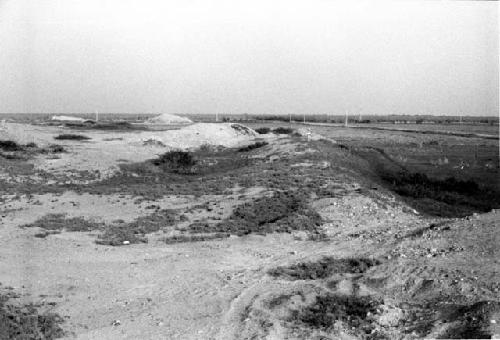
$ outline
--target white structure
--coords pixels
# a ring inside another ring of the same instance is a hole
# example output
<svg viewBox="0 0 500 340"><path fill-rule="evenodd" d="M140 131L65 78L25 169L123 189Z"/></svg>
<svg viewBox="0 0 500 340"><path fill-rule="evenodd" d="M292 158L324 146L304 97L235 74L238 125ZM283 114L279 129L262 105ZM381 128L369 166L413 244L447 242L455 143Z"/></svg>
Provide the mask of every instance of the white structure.
<svg viewBox="0 0 500 340"><path fill-rule="evenodd" d="M191 124L192 122L191 120L187 118L169 114L162 114L160 115L147 120L147 123L156 124L170 124L174 125L179 124Z"/></svg>
<svg viewBox="0 0 500 340"><path fill-rule="evenodd" d="M51 119L52 121L71 122L82 122L82 123L86 121L85 119L79 117L67 116L59 115L61 116L52 116Z"/></svg>

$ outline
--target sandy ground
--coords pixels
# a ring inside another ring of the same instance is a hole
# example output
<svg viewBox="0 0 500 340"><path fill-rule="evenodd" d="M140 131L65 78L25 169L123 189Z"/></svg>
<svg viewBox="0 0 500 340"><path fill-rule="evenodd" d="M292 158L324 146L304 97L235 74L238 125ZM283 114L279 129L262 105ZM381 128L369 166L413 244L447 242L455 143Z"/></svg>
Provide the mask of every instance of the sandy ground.
<svg viewBox="0 0 500 340"><path fill-rule="evenodd" d="M499 301L500 259L498 251L500 212L496 211L467 218L446 220L449 232L436 232L425 238L404 237L412 231L424 229L441 220L424 218L411 209L401 204L386 205L376 198L364 196L356 191L359 185L353 182L344 184L345 195L315 201L314 206L326 221L323 227L330 240L326 242L309 241L302 233L236 237L220 240L166 245L153 235L149 243L119 247L99 246L95 244L95 233L65 232L44 238L35 238L36 228L19 228L24 224L32 222L48 213L60 213L108 222L120 219L127 221L151 213L147 207L152 202L137 202L134 197L123 195L93 195L68 192L61 195L34 195L30 197L6 197L0 208L0 282L21 294L21 301L54 302L52 310L65 317L64 328L71 339L288 339L301 338L282 327L280 312L266 307L266 301L285 292L312 292L325 289L321 284L303 281L289 281L271 278L266 272L277 266L312 260L325 255L338 257L361 256L383 259L381 266L368 272L362 279L347 275L339 276L334 291L345 294L374 293L385 296L385 319L390 324L399 310L391 302L409 294L428 296L439 290L459 292L466 302L479 299ZM121 147L122 141L105 141L105 132L84 133L92 137L93 142L72 146L70 155L38 165L56 171L69 168L77 169L84 165L109 168L122 158L140 160L150 158L158 151L152 147L137 146L141 152L129 145ZM226 214L238 201L237 197L251 197L263 194L259 188L233 196L165 197L153 203L163 208L186 208L205 202L215 202ZM57 128L42 129L37 138L52 143L52 136L61 130ZM500 334L498 313L491 316L491 334ZM422 280L433 278L433 290L424 291ZM261 325L263 318L274 325L264 334ZM431 334L438 336L445 324L436 326ZM351 334L340 332L335 338L352 339ZM140 140L140 133L131 133L133 140ZM369 285L375 279L383 284ZM104 155L102 143L107 143Z"/></svg>

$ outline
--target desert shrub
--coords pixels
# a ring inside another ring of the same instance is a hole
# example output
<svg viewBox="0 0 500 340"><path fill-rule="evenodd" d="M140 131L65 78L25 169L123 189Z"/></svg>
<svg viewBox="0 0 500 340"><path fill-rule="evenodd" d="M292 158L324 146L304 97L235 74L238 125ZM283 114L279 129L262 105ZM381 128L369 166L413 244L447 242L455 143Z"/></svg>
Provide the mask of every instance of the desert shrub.
<svg viewBox="0 0 500 340"><path fill-rule="evenodd" d="M147 243L147 239L143 236L138 233L133 229L129 228L125 225L122 226L118 225L114 225L106 228L106 229L98 238L95 242L100 245L104 245L119 246L124 245L126 240L130 244Z"/></svg>
<svg viewBox="0 0 500 340"><path fill-rule="evenodd" d="M295 131L291 128L283 127L276 127L278 128L274 128L272 132L276 134L291 134Z"/></svg>
<svg viewBox="0 0 500 340"><path fill-rule="evenodd" d="M6 140L0 140L0 149L2 149L4 151L17 151L22 150L22 146L15 142L16 141Z"/></svg>
<svg viewBox="0 0 500 340"><path fill-rule="evenodd" d="M256 142L253 144L248 145L244 147L239 148L237 151L240 152L246 152L268 145L268 143L264 141L259 141L261 142Z"/></svg>
<svg viewBox="0 0 500 340"><path fill-rule="evenodd" d="M57 314L51 313L39 313L36 306L32 304L21 306L8 304L9 296L5 295L0 295L0 339L27 340L27 339L42 340L47 340L59 338L65 335L60 325L65 320Z"/></svg>
<svg viewBox="0 0 500 340"><path fill-rule="evenodd" d="M55 137L54 138L54 139L59 140L90 140L91 138L87 136L83 135L75 134L61 134Z"/></svg>
<svg viewBox="0 0 500 340"><path fill-rule="evenodd" d="M56 144L52 144L47 147L47 151L51 153L61 153L66 151L63 146Z"/></svg>
<svg viewBox="0 0 500 340"><path fill-rule="evenodd" d="M222 232L234 234L239 236L252 233L258 233L263 234L275 232L290 232L294 230L304 230L313 232L317 232L322 220L317 212L308 207L306 199L297 193L293 192L276 192L272 197L261 197L251 202L245 203L236 207L230 217L220 223L213 225L198 226L194 232L202 233L211 232Z"/></svg>
<svg viewBox="0 0 500 340"><path fill-rule="evenodd" d="M37 144L33 142L31 142L25 145L25 146L29 148L37 148Z"/></svg>
<svg viewBox="0 0 500 340"><path fill-rule="evenodd" d="M180 151L169 151L159 156L159 158L153 161L153 164L175 173L189 173L196 164L197 163L194 157L192 152Z"/></svg>
<svg viewBox="0 0 500 340"><path fill-rule="evenodd" d="M131 244L142 243L147 243L147 238L145 238L145 234L153 233L166 227L172 226L180 220L179 216L174 210L164 209L156 212L150 215L140 217L129 223L123 223L116 225L107 226L104 232L97 237L96 244L116 246L124 245L124 240Z"/></svg>
<svg viewBox="0 0 500 340"><path fill-rule="evenodd" d="M8 154L10 153L4 153L0 152L0 157L5 158L3 159L16 160L24 160L27 158L22 155L18 153Z"/></svg>
<svg viewBox="0 0 500 340"><path fill-rule="evenodd" d="M90 231L100 229L103 224L83 219L85 218L79 217L67 218L65 214L48 214L36 220L35 222L23 225L22 228L29 228L36 227L47 230L54 231L58 230L59 231L63 230L70 231Z"/></svg>
<svg viewBox="0 0 500 340"><path fill-rule="evenodd" d="M336 273L362 273L371 267L380 264L380 261L364 258L343 258L325 257L315 262L304 262L288 266L282 266L272 269L268 273L274 277L284 277L291 280L313 280L326 278Z"/></svg>
<svg viewBox="0 0 500 340"><path fill-rule="evenodd" d="M202 235L176 235L169 237L163 239L164 242L168 244L178 243L189 242L197 242L217 239L221 239L229 237L231 235L228 233L222 233L217 233Z"/></svg>
<svg viewBox="0 0 500 340"><path fill-rule="evenodd" d="M372 314L376 313L376 309L380 303L371 299L370 297L362 297L346 295L340 295L328 293L323 295L317 296L315 301L310 305L300 310L293 310L288 321L307 326L312 328L328 330L338 321L345 323L351 328L355 329L358 332L364 333L367 331L368 335L373 328L373 324L367 319L368 313Z"/></svg>
<svg viewBox="0 0 500 340"><path fill-rule="evenodd" d="M256 132L260 134L266 134L270 133L271 129L268 127L260 127L254 130L256 131Z"/></svg>
<svg viewBox="0 0 500 340"><path fill-rule="evenodd" d="M176 211L169 209L162 209L150 215L142 216L131 222L126 224L126 228L132 230L137 234L146 234L155 232L165 227L173 226L178 222L180 217Z"/></svg>

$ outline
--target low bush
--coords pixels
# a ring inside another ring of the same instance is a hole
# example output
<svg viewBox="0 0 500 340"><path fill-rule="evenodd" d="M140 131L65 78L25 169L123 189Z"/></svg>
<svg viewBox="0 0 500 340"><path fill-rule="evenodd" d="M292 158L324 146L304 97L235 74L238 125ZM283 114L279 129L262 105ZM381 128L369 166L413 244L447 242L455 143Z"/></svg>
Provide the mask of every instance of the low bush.
<svg viewBox="0 0 500 340"><path fill-rule="evenodd" d="M91 138L87 136L83 135L73 134L61 134L55 137L54 138L54 139L59 140L90 140Z"/></svg>
<svg viewBox="0 0 500 340"><path fill-rule="evenodd" d="M321 224L322 220L319 214L308 206L305 198L294 192L276 192L270 197L262 197L250 202L237 206L229 218L215 225L196 225L196 227L192 232L200 233L215 232L221 232L228 233L240 236L252 233L263 234L277 232L291 232L295 230L303 230L313 232L318 232L318 228Z"/></svg>
<svg viewBox="0 0 500 340"><path fill-rule="evenodd" d="M329 330L338 321L342 322L357 332L364 334L370 334L374 326L367 316L370 314L375 314L380 303L371 299L370 297L362 297L327 293L323 295L317 296L315 302L308 306L299 310L293 310L288 321L317 329Z"/></svg>
<svg viewBox="0 0 500 340"><path fill-rule="evenodd" d="M52 231L59 231L63 230L70 231L89 231L101 229L104 224L86 220L81 217L77 217L69 218L64 214L48 214L38 219L32 223L23 225L22 228L29 228L36 227L47 230Z"/></svg>
<svg viewBox="0 0 500 340"><path fill-rule="evenodd" d="M227 238L231 235L228 233L212 233L214 234L200 235L177 235L169 237L163 239L164 242L168 244L178 243L189 242L197 242L210 240Z"/></svg>
<svg viewBox="0 0 500 340"><path fill-rule="evenodd" d="M40 340L49 340L59 338L65 335L63 330L60 325L65 321L58 314L50 313L40 313L35 305L31 304L20 306L9 303L9 295L0 295L0 339L25 340L29 339Z"/></svg>
<svg viewBox="0 0 500 340"><path fill-rule="evenodd" d="M117 225L107 226L103 233L97 237L96 243L102 245L120 246L125 244L125 240L130 244L147 243L147 239L144 235L155 232L163 228L173 226L181 219L175 211L167 209L162 209L150 215L140 217L129 223L122 223Z"/></svg>
<svg viewBox="0 0 500 340"><path fill-rule="evenodd" d="M193 153L189 152L181 151L170 151L163 154L157 159L153 161L153 165L159 166L166 170L176 173L191 173L193 168L197 163L194 157Z"/></svg>
<svg viewBox="0 0 500 340"><path fill-rule="evenodd" d="M14 141L8 140L0 140L0 149L4 151L18 151L23 149L23 147Z"/></svg>
<svg viewBox="0 0 500 340"><path fill-rule="evenodd" d="M271 129L268 127L260 127L254 130L256 131L256 132L260 134L267 134L271 132Z"/></svg>
<svg viewBox="0 0 500 340"><path fill-rule="evenodd" d="M94 243L101 245L120 246L126 244L127 242L130 244L147 243L147 239L135 230L132 228L128 228L127 225L114 225L106 228L106 229L98 238Z"/></svg>
<svg viewBox="0 0 500 340"><path fill-rule="evenodd" d="M63 146L56 144L50 144L46 149L48 152L53 153L61 153L66 152L66 151Z"/></svg>
<svg viewBox="0 0 500 340"><path fill-rule="evenodd" d="M248 145L244 147L239 148L237 151L240 152L246 152L268 145L268 143L264 141L259 141L261 142L256 142L253 144Z"/></svg>
<svg viewBox="0 0 500 340"><path fill-rule="evenodd" d="M272 130L273 133L278 134L292 134L294 131L294 129L285 127L277 127Z"/></svg>

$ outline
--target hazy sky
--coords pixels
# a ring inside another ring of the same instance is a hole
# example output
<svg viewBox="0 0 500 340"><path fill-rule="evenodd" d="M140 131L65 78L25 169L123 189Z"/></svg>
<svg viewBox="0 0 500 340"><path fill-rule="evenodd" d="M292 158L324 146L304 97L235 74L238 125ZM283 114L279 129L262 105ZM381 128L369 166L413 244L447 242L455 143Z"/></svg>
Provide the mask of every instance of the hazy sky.
<svg viewBox="0 0 500 340"><path fill-rule="evenodd" d="M0 112L128 112L209 113L320 113L341 114L345 111L367 114L402 114L499 115L498 2L458 2L428 1L368 2L312 0L297 1L179 0L0 0Z"/></svg>

